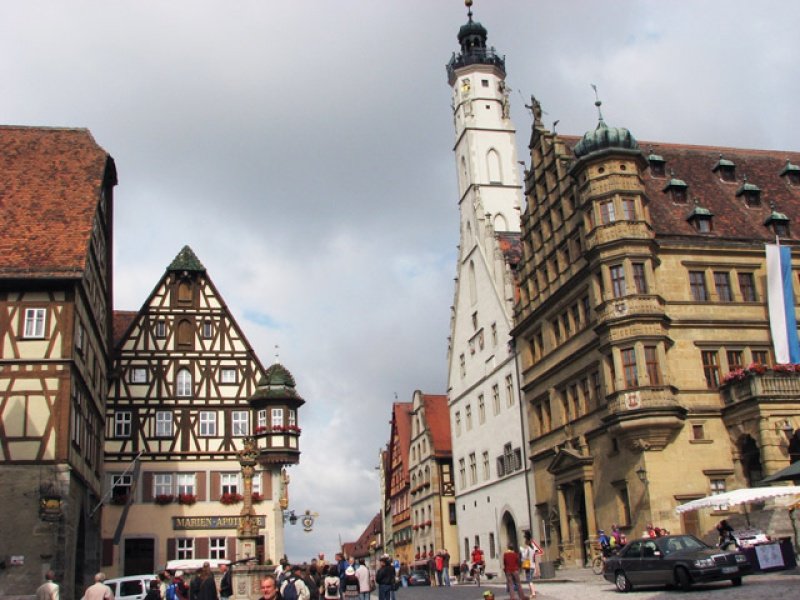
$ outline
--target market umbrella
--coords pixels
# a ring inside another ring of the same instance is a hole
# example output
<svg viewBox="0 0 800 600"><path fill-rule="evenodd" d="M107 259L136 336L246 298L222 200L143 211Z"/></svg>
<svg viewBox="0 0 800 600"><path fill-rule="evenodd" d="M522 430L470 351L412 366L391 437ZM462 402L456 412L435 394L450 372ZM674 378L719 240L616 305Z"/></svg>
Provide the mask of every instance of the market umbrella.
<svg viewBox="0 0 800 600"><path fill-rule="evenodd" d="M722 509L736 505L745 505L752 502L789 495L800 495L800 486L784 486L780 487L743 488L694 500L676 507L676 512L680 513L698 510L703 508ZM749 516L745 508L745 517L749 526Z"/></svg>
<svg viewBox="0 0 800 600"><path fill-rule="evenodd" d="M778 481L796 480L800 480L800 461L796 461L785 468L762 480L760 483L766 483Z"/></svg>

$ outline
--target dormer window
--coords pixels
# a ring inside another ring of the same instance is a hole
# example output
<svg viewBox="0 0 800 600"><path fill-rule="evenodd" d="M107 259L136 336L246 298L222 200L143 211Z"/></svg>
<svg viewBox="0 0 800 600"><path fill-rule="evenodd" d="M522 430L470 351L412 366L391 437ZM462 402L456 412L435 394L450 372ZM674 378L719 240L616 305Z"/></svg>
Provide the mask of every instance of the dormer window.
<svg viewBox="0 0 800 600"><path fill-rule="evenodd" d="M736 193L736 197L743 197L747 207L757 207L761 205L760 198L761 189L757 185L749 183L746 176L745 176L743 184L739 188Z"/></svg>
<svg viewBox="0 0 800 600"><path fill-rule="evenodd" d="M665 166L665 161L663 157L659 155L655 154L651 151L647 158L649 164L651 175L654 177L666 177Z"/></svg>
<svg viewBox="0 0 800 600"><path fill-rule="evenodd" d="M800 186L800 166L792 164L787 158L786 164L780 173L780 177L784 178L790 184L794 186Z"/></svg>
<svg viewBox="0 0 800 600"><path fill-rule="evenodd" d="M786 215L777 211L773 203L772 208L772 212L764 222L765 226L769 227L776 236L786 238L790 236L789 219Z"/></svg>
<svg viewBox="0 0 800 600"><path fill-rule="evenodd" d="M718 174L721 180L727 182L734 182L736 178L735 171L735 163L724 158L720 154L720 158L713 168L712 171Z"/></svg>
<svg viewBox="0 0 800 600"><path fill-rule="evenodd" d="M696 199L694 208L687 218L687 220L695 229L699 233L710 233L712 230L712 221L713 213L709 210L700 206Z"/></svg>
<svg viewBox="0 0 800 600"><path fill-rule="evenodd" d="M673 172L669 181L662 191L670 194L672 201L677 204L686 204L688 197L688 185L682 180L675 178L674 173Z"/></svg>

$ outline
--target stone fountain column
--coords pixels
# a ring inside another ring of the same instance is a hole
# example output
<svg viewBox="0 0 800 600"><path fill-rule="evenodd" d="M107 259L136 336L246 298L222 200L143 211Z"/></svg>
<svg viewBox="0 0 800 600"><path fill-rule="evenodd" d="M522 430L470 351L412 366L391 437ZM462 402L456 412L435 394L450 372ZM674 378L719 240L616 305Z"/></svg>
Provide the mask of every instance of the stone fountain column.
<svg viewBox="0 0 800 600"><path fill-rule="evenodd" d="M236 560L243 560L257 556L257 541L260 536L258 519L253 506L252 499L253 478L259 454L255 438L246 436L243 441L244 446L238 454L242 472L243 488L243 505L240 513L239 524L237 530L237 539Z"/></svg>

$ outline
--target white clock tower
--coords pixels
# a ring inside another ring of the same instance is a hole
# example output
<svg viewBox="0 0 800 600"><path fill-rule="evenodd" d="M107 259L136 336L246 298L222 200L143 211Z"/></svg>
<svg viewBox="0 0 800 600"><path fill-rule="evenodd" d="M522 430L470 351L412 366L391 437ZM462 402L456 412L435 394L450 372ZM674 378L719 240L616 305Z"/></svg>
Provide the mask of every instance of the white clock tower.
<svg viewBox="0 0 800 600"><path fill-rule="evenodd" d="M487 30L473 19L470 7L467 22L457 33L461 51L453 56L447 66L448 82L451 86L460 215L460 242L448 357L449 377L448 390L456 490L455 507L461 558L469 560L474 545L482 547L487 571L502 573L501 556L507 544L521 545L524 530L531 530L528 470L523 414L520 399L515 354L509 333L513 326L514 275L520 256L520 207L521 195L514 130L509 113L509 99L504 58L486 45Z"/></svg>

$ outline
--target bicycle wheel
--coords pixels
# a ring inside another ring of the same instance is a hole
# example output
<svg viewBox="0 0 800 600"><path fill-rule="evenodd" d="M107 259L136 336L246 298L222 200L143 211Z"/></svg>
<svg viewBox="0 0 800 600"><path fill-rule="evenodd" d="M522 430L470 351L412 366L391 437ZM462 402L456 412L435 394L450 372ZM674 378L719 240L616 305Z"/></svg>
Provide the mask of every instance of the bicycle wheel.
<svg viewBox="0 0 800 600"><path fill-rule="evenodd" d="M600 575L603 573L604 562L601 556L598 556L593 559L592 564L592 569L595 575Z"/></svg>

